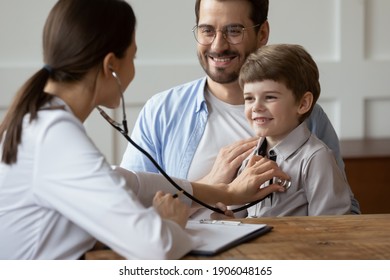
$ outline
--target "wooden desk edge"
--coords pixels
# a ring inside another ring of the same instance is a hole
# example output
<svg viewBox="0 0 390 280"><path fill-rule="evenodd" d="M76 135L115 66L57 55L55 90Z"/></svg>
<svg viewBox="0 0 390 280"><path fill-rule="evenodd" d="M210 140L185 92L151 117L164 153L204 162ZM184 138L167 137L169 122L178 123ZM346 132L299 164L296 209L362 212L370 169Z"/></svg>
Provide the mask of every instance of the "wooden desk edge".
<svg viewBox="0 0 390 280"><path fill-rule="evenodd" d="M277 230L279 223L279 228L283 223L286 226L297 223L299 227L301 223L308 223L308 225L312 225L312 223L320 223L318 226L321 226L321 223L329 223L330 222L335 223L335 226L340 223L343 226L347 224L353 223L357 223L357 227L361 224L373 222L379 222L379 224L385 223L386 227L385 229L389 237L389 244L386 246L390 247L390 225L390 214L368 214L364 215L354 215L332 216L314 216L306 217L308 216L300 217L270 217L254 219L235 219L241 221L245 223L257 223L266 224L272 226ZM124 260L124 258L118 254L111 250L94 250L86 253L84 258L87 260ZM271 239L273 233L269 233ZM209 260L214 259L212 258L208 258Z"/></svg>

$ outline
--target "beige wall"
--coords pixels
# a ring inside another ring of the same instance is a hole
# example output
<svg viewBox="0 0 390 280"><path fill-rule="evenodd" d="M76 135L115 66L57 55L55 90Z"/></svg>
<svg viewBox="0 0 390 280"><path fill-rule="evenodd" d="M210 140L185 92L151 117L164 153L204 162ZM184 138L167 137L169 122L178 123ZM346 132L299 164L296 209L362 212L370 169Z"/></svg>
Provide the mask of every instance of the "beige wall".
<svg viewBox="0 0 390 280"><path fill-rule="evenodd" d="M345 139L353 139L367 137L390 137L390 87L387 82L390 77L390 33L387 29L390 25L390 0L271 0L269 18L271 29L270 43L297 43L305 46L308 51L312 53L320 68L322 88L320 103L328 114L340 138ZM192 80L204 75L197 61L195 43L191 30L195 23L194 0L130 0L138 19L137 34L138 52L136 62L137 71L135 79L126 92L126 103L128 119L131 126L144 102L155 93L177 84ZM3 115L15 91L26 78L42 65L41 46L41 34L44 21L55 0L9 0L0 2L0 117ZM91 136L113 164L118 163L127 142L112 130L96 113L87 122L86 126Z"/></svg>

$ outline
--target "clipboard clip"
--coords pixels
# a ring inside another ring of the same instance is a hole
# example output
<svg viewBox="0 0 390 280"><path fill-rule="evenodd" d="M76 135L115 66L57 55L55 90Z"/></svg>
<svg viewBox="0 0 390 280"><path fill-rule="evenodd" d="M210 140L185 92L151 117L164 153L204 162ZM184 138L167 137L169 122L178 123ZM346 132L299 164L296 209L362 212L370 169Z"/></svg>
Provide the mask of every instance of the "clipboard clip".
<svg viewBox="0 0 390 280"><path fill-rule="evenodd" d="M202 224L213 224L224 225L228 225L237 226L242 224L242 222L238 221L219 220L207 219L201 219L198 221Z"/></svg>

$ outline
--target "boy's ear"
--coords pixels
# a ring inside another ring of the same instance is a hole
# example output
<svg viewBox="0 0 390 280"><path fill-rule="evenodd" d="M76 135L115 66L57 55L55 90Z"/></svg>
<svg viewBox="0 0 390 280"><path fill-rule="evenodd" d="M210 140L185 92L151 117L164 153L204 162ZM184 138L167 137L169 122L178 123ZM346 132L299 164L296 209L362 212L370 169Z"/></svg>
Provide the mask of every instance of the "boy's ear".
<svg viewBox="0 0 390 280"><path fill-rule="evenodd" d="M313 102L313 94L309 91L305 93L301 99L298 109L298 113L301 115L305 114L307 112L311 109Z"/></svg>

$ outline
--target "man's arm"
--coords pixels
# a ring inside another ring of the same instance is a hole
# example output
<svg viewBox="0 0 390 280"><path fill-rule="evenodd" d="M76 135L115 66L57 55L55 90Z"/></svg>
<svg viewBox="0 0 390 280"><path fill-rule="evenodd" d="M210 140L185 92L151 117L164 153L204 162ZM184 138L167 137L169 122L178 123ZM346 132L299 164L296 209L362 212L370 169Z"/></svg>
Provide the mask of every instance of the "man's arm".
<svg viewBox="0 0 390 280"><path fill-rule="evenodd" d="M320 105L316 104L314 107L312 112L308 119L306 120L309 130L314 134L332 150L339 168L344 172L344 163L341 155L339 141L338 137L328 117Z"/></svg>

